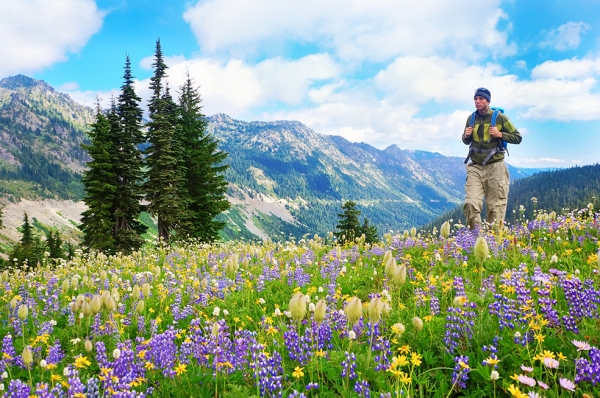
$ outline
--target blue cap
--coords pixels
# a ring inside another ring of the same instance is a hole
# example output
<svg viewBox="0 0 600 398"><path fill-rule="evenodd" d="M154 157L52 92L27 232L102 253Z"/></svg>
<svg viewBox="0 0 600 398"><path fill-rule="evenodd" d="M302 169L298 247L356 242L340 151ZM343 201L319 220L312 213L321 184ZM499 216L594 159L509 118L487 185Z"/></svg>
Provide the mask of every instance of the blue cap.
<svg viewBox="0 0 600 398"><path fill-rule="evenodd" d="M476 89L474 96L475 97L479 96L484 98L487 99L488 102L491 102L491 95L490 91L485 88L481 87Z"/></svg>

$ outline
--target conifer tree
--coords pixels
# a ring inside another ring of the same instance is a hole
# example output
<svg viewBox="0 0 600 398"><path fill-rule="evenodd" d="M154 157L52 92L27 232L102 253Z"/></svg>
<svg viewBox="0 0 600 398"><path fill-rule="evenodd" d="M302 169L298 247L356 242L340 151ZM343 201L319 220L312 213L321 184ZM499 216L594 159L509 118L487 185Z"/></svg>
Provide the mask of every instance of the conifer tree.
<svg viewBox="0 0 600 398"><path fill-rule="evenodd" d="M46 244L48 251L50 259L57 259L64 258L65 254L62 247L63 241L60 236L59 231L55 229L52 229L46 232Z"/></svg>
<svg viewBox="0 0 600 398"><path fill-rule="evenodd" d="M365 217L362 224L360 233L365 235L365 242L368 243L375 243L379 241L379 237L378 235L376 226L370 224L368 218Z"/></svg>
<svg viewBox="0 0 600 398"><path fill-rule="evenodd" d="M149 212L157 217L159 237L168 243L173 232L180 231L184 229L180 224L189 219L186 209L185 201L186 197L182 191L184 171L179 160L181 149L177 142L175 119L173 114L175 107L165 81L167 67L164 62L160 43L158 39L156 46L155 59L153 64L154 72L150 86L152 96L149 102L149 115L150 121L147 125L147 139L150 146L146 149L147 163L146 181L144 185Z"/></svg>
<svg viewBox="0 0 600 398"><path fill-rule="evenodd" d="M22 236L20 240L13 248L10 254L10 259L16 259L16 266L22 266L26 264L30 267L33 267L42 261L43 255L45 248L38 236L34 232L27 213L25 211L21 231Z"/></svg>
<svg viewBox="0 0 600 398"><path fill-rule="evenodd" d="M338 213L339 221L336 227L337 231L334 233L337 239L342 243L353 242L355 238L360 236L362 234L361 225L359 221L360 210L356 208L357 204L353 201L349 200L342 205L343 213Z"/></svg>
<svg viewBox="0 0 600 398"><path fill-rule="evenodd" d="M114 158L115 150L111 141L111 126L107 117L103 114L98 100L96 112L96 121L91 125L91 129L88 133L91 141L89 145L84 144L80 145L88 152L91 160L87 165L88 169L83 173L82 180L85 190L84 202L88 208L82 214L81 223L79 227L83 233L83 245L88 248L110 253L115 252L115 245L113 233L115 225L113 216L116 193L116 175L114 169Z"/></svg>
<svg viewBox="0 0 600 398"><path fill-rule="evenodd" d="M116 108L113 106L115 118L109 115L114 154L113 161L116 177L116 194L113 208L114 226L113 234L116 250L126 252L138 249L144 241L141 235L146 232L147 227L138 220L144 208L141 203L144 196L142 187L143 171L143 164L142 153L138 146L145 142L142 127L142 120L143 112L140 106L141 98L136 95L133 84L134 83L129 56L127 56L124 69L123 84Z"/></svg>
<svg viewBox="0 0 600 398"><path fill-rule="evenodd" d="M3 215L3 207L0 207L0 229L3 228L3 219L2 221Z"/></svg>
<svg viewBox="0 0 600 398"><path fill-rule="evenodd" d="M184 192L188 195L187 205L191 223L188 235L206 242L214 241L225 224L226 223L215 220L215 216L228 209L230 205L225 195L227 188L227 182L223 174L229 166L223 163L228 154L218 149L218 141L211 135L206 133L207 124L201 109L201 98L198 90L194 85L188 74L186 81L180 88L180 114L178 128L183 150L180 162L186 169L185 181L186 185Z"/></svg>

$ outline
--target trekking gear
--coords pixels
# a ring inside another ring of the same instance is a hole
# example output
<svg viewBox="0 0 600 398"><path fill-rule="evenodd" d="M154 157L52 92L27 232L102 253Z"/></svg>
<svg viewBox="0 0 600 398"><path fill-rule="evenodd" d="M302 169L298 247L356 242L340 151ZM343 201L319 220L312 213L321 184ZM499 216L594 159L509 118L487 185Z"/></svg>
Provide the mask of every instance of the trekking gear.
<svg viewBox="0 0 600 398"><path fill-rule="evenodd" d="M482 165L486 165L489 160L497 153L502 152L506 152L508 156L509 154L507 147L507 142L501 139L497 139L499 144L493 148L488 149L484 149L473 146L475 141L474 138L469 147L469 152L464 162L466 165L473 153L488 154L482 163ZM490 107L493 111L491 119L490 127L495 127L497 119L499 113L504 113L504 109L496 107ZM475 119L477 115L477 111L472 113L470 120L470 127L474 127L475 123ZM486 143L488 143L494 138L490 136ZM475 130L472 134L476 134Z"/></svg>

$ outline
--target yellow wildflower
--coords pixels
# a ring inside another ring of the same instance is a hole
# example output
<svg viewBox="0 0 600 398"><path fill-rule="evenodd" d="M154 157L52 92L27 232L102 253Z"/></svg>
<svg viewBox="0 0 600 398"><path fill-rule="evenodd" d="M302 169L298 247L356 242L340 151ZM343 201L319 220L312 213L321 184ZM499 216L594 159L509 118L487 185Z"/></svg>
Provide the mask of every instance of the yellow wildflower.
<svg viewBox="0 0 600 398"><path fill-rule="evenodd" d="M298 378L302 377L304 376L303 369L302 367L296 366L293 373L292 374L293 377Z"/></svg>
<svg viewBox="0 0 600 398"><path fill-rule="evenodd" d="M412 352L411 355L411 363L415 366L420 366L422 357L421 355L415 352Z"/></svg>
<svg viewBox="0 0 600 398"><path fill-rule="evenodd" d="M186 372L187 371L186 369L187 365L186 364L182 364L180 363L174 370L178 376Z"/></svg>
<svg viewBox="0 0 600 398"><path fill-rule="evenodd" d="M79 368L83 368L87 367L91 365L91 363L87 358L82 356L75 359L75 364L74 362L75 367Z"/></svg>
<svg viewBox="0 0 600 398"><path fill-rule="evenodd" d="M409 350L411 350L409 345L405 345L397 349L402 353L407 354L411 351Z"/></svg>

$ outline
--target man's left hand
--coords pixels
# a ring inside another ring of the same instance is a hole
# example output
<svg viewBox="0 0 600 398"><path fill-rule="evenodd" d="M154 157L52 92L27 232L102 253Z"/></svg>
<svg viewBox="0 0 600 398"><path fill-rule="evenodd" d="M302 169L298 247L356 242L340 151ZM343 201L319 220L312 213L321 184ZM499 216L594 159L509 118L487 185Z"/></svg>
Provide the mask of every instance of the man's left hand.
<svg viewBox="0 0 600 398"><path fill-rule="evenodd" d="M502 138L502 132L501 132L496 128L498 127L490 127L489 130L490 137L491 136L495 138Z"/></svg>

